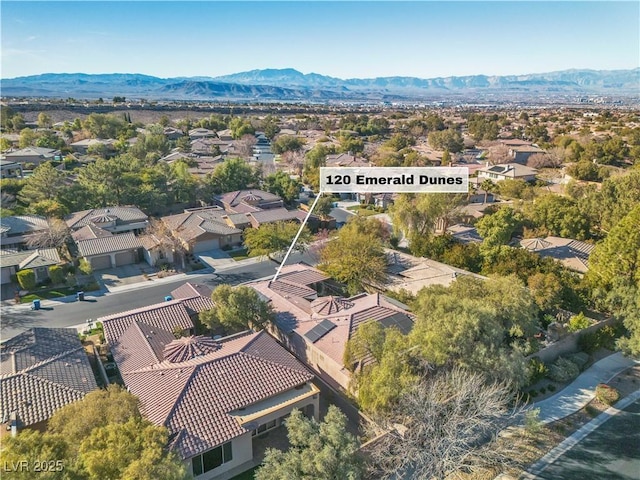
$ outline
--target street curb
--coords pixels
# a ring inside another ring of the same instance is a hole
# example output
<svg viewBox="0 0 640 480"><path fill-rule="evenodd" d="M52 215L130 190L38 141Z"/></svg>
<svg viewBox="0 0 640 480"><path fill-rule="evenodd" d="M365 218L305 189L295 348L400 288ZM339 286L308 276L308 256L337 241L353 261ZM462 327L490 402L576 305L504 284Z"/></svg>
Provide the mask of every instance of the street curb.
<svg viewBox="0 0 640 480"><path fill-rule="evenodd" d="M545 455L522 474L521 478L528 480L534 480L551 464L559 458L563 454L577 444L588 435L615 415L636 401L640 399L640 389L634 392L610 407L588 423L583 426Z"/></svg>

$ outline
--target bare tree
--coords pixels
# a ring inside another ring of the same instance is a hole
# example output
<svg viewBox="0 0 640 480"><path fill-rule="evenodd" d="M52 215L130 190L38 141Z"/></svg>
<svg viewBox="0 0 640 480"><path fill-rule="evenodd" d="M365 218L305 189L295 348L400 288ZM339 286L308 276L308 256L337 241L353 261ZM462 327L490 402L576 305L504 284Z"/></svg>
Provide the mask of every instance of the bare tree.
<svg viewBox="0 0 640 480"><path fill-rule="evenodd" d="M547 151L547 155L549 160L549 166L555 168L560 167L565 161L567 157L567 150L562 147L553 147Z"/></svg>
<svg viewBox="0 0 640 480"><path fill-rule="evenodd" d="M298 176L302 176L303 167L305 158L303 153L299 151L288 151L283 153L281 157L283 161L288 167L291 172L298 175Z"/></svg>
<svg viewBox="0 0 640 480"><path fill-rule="evenodd" d="M509 163L512 159L509 153L509 149L506 145L498 144L488 148L488 157L491 164L495 165L500 164Z"/></svg>
<svg viewBox="0 0 640 480"><path fill-rule="evenodd" d="M253 154L253 148L256 144L257 140L255 136L251 134L247 134L242 136L238 143L238 153L243 156L247 157L251 157Z"/></svg>
<svg viewBox="0 0 640 480"><path fill-rule="evenodd" d="M183 243L177 238L173 234L168 226L161 219L151 219L148 226L145 230L145 235L152 237L159 245L159 247L167 258L171 252L174 264L180 265L183 270L185 267L185 259L186 249Z"/></svg>
<svg viewBox="0 0 640 480"><path fill-rule="evenodd" d="M534 168L544 168L551 167L551 160L547 154L537 153L530 156L527 160L527 166Z"/></svg>
<svg viewBox="0 0 640 480"><path fill-rule="evenodd" d="M422 480L444 479L463 471L481 471L497 467L516 466L518 455L516 442L499 441L498 435L505 428L519 419L523 408L514 405L514 395L510 385L503 383L490 383L480 374L456 368L425 378L402 396L393 411L383 419L382 425L390 430L388 434L382 436L371 449L373 468L383 478Z"/></svg>
<svg viewBox="0 0 640 480"><path fill-rule="evenodd" d="M40 231L28 236L26 240L27 247L34 249L37 248L56 248L64 246L71 236L70 230L67 224L63 220L55 218L50 218L48 221L48 229Z"/></svg>

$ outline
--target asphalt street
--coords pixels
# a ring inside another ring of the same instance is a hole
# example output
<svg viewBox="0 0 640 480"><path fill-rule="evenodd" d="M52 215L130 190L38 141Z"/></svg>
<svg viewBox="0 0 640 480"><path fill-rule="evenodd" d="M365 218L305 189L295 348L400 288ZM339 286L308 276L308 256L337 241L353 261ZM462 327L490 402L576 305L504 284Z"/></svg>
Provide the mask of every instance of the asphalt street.
<svg viewBox="0 0 640 480"><path fill-rule="evenodd" d="M537 478L543 480L638 480L640 476L640 402L635 402L610 419L546 468Z"/></svg>
<svg viewBox="0 0 640 480"><path fill-rule="evenodd" d="M214 286L223 283L235 285L275 274L278 264L269 259L258 263L228 268L218 273L189 274L186 279L182 276L174 281L157 284L152 283L138 284L130 290L119 292L98 292L87 294L83 302L72 300L65 302L43 302L44 308L38 311L31 311L28 305L2 306L0 310L0 340L4 341L30 328L39 326L54 327L67 327L84 323L89 319L95 320L99 317L142 307L160 302L174 289L188 281ZM312 264L312 259L309 255L292 254L287 264L303 261Z"/></svg>

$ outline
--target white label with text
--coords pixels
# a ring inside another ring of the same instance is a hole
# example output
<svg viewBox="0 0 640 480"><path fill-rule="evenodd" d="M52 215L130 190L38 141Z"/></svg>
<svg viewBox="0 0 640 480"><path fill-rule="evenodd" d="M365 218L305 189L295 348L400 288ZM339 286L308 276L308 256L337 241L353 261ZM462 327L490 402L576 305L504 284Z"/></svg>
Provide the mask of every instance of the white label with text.
<svg viewBox="0 0 640 480"><path fill-rule="evenodd" d="M469 172L467 167L320 167L320 191L324 193L468 193Z"/></svg>

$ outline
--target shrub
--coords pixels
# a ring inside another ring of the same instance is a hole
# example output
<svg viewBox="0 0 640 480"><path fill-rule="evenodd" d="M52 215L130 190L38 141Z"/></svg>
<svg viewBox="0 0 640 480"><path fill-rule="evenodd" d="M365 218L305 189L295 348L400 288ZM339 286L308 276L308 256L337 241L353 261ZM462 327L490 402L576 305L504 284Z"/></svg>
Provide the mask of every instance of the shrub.
<svg viewBox="0 0 640 480"><path fill-rule="evenodd" d="M618 401L620 397L619 392L615 388L605 384L599 384L596 388L596 397L598 401L607 405L613 405Z"/></svg>
<svg viewBox="0 0 640 480"><path fill-rule="evenodd" d="M588 363L589 359L589 355L586 353L582 352L578 352L578 353L571 354L567 356L568 359L579 367L580 370L583 370L586 364Z"/></svg>
<svg viewBox="0 0 640 480"><path fill-rule="evenodd" d="M549 384L547 387L547 389L551 392L557 391L556 390L556 386L553 384Z"/></svg>
<svg viewBox="0 0 640 480"><path fill-rule="evenodd" d="M534 389L531 390L526 393L532 398L535 398L538 394L538 392Z"/></svg>
<svg viewBox="0 0 640 480"><path fill-rule="evenodd" d="M79 264L78 269L82 274L87 275L91 275L93 271L92 267L90 263L90 262L83 258L83 259L80 260Z"/></svg>
<svg viewBox="0 0 640 480"><path fill-rule="evenodd" d="M65 276L63 268L59 266L55 265L49 268L49 276L53 284L56 285L63 283L65 280Z"/></svg>
<svg viewBox="0 0 640 480"><path fill-rule="evenodd" d="M597 335L598 343L599 347L608 349L609 350L615 350L616 339L624 334L625 330L621 323L614 325L608 325L598 330Z"/></svg>
<svg viewBox="0 0 640 480"><path fill-rule="evenodd" d="M540 388L540 394L544 395L546 392L547 391L545 387L541 387L543 388Z"/></svg>
<svg viewBox="0 0 640 480"><path fill-rule="evenodd" d="M528 367L529 383L534 384L545 377L548 373L548 369L545 363L541 361L538 357L534 357L529 360Z"/></svg>
<svg viewBox="0 0 640 480"><path fill-rule="evenodd" d="M583 351L589 354L592 354L600 348L598 335L597 332L586 332L580 336L578 340L578 347Z"/></svg>
<svg viewBox="0 0 640 480"><path fill-rule="evenodd" d="M560 357L553 363L549 369L549 376L552 380L563 383L573 379L579 375L580 371L579 367L576 364L565 358Z"/></svg>
<svg viewBox="0 0 640 480"><path fill-rule="evenodd" d="M31 269L27 269L17 272L17 279L20 286L25 290L30 291L36 289L36 281L35 272Z"/></svg>
<svg viewBox="0 0 640 480"><path fill-rule="evenodd" d="M534 435L538 433L542 430L543 425L539 418L540 408L536 408L534 409L530 409L525 412L525 428L526 432L530 435Z"/></svg>
<svg viewBox="0 0 640 480"><path fill-rule="evenodd" d="M586 317L583 313L578 313L580 314L574 316L569 320L567 328L569 332L575 332L583 329L589 327L592 323L590 319Z"/></svg>

